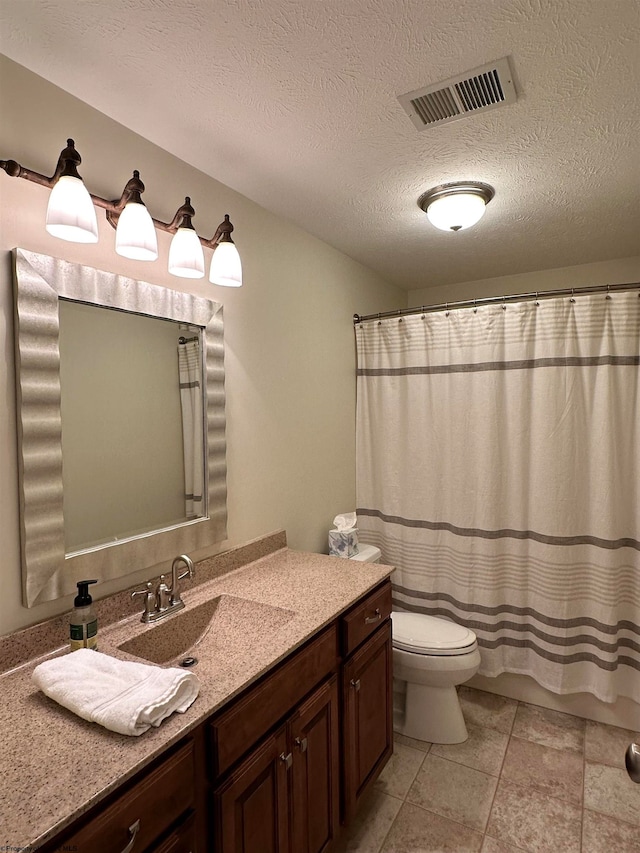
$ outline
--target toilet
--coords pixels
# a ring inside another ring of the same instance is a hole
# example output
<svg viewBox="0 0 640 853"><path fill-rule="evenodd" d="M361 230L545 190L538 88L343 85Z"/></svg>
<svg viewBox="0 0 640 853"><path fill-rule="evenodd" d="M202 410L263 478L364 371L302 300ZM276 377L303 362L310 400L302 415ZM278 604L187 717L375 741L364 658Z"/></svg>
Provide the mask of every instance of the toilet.
<svg viewBox="0 0 640 853"><path fill-rule="evenodd" d="M464 742L468 735L457 693L456 686L468 681L478 670L481 662L475 632L449 620L424 614L393 611L391 615L392 621L394 684L394 730L408 737L433 743L452 744ZM380 549L370 545L359 545L359 553L350 558L367 562L380 562Z"/></svg>

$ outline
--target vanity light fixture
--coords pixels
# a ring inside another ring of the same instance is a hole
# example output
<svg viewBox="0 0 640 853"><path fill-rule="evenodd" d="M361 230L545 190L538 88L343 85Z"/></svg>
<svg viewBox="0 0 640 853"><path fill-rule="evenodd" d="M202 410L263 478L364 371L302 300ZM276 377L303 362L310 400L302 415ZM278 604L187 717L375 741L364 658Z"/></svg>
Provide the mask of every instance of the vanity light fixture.
<svg viewBox="0 0 640 853"><path fill-rule="evenodd" d="M203 246L213 249L209 278L212 283L224 286L239 286L243 283L240 258L231 236L234 228L227 214L211 239L202 238L197 234L191 221L195 211L188 196L169 224L152 218L140 197L145 188L136 169L125 187L119 200L108 200L89 193L77 170L81 158L72 139L68 139L66 148L61 152L54 174L49 177L23 167L14 160L0 160L0 168L12 177L21 177L51 189L47 212L46 229L52 235L69 241L91 243L98 242L98 230L95 207L104 208L108 222L116 229L115 251L126 257L138 260L155 260L158 256L156 228L173 234L169 255L169 273L180 277L203 278L205 270Z"/></svg>
<svg viewBox="0 0 640 853"><path fill-rule="evenodd" d="M487 205L494 196L495 192L493 188L487 184L476 182L458 182L440 185L426 192L419 197L418 204L421 209L425 211L430 222L436 227L442 230L454 232L468 228L476 224L483 216Z"/></svg>

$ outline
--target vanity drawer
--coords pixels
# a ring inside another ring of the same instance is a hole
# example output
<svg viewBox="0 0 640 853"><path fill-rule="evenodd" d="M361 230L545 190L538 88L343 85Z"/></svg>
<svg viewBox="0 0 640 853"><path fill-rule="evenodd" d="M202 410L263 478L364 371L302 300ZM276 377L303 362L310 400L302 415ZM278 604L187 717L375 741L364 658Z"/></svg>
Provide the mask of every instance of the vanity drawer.
<svg viewBox="0 0 640 853"><path fill-rule="evenodd" d="M344 657L348 656L390 616L392 608L391 582L387 580L369 594L351 610L341 618L341 629L342 651Z"/></svg>
<svg viewBox="0 0 640 853"><path fill-rule="evenodd" d="M298 652L294 654L261 682L210 723L210 735L212 746L212 779L218 777L228 769L251 747L260 739L322 680L337 667L338 659L337 626L333 624Z"/></svg>
<svg viewBox="0 0 640 853"><path fill-rule="evenodd" d="M102 811L69 836L56 849L87 851L94 853L119 853L126 850L142 851L151 845L182 815L195 804L194 745L192 740L130 787ZM176 851L183 849L178 844L180 835L174 841ZM135 834L135 843L131 843Z"/></svg>

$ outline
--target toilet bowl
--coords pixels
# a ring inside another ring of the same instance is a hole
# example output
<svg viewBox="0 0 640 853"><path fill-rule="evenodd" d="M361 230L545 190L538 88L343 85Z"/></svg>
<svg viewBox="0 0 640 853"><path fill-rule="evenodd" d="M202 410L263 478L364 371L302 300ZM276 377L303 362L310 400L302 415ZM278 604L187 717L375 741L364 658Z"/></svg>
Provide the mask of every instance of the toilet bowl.
<svg viewBox="0 0 640 853"><path fill-rule="evenodd" d="M392 616L394 687L394 731L412 738L433 743L450 744L465 742L468 735L457 693L456 686L466 682L477 672L480 665L480 655L475 634L470 630L449 620L422 614L393 611ZM349 559L367 562L380 562L381 550L371 545L360 544L358 553Z"/></svg>
<svg viewBox="0 0 640 853"><path fill-rule="evenodd" d="M465 627L444 619L427 615L393 611L392 616L394 684L394 699L399 699L399 703L394 702L394 729L400 733L412 738L433 743L450 744L466 741L468 735L457 693L456 686L468 681L478 670L481 661L475 634Z"/></svg>

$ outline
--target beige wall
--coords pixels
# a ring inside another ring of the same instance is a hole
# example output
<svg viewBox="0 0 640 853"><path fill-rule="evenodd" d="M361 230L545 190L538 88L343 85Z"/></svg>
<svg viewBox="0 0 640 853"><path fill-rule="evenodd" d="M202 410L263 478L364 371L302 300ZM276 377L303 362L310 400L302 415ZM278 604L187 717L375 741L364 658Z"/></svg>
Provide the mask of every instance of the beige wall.
<svg viewBox="0 0 640 853"><path fill-rule="evenodd" d="M0 368L0 574L0 635L70 608L71 598L27 610L21 606L18 522L18 495L10 250L16 246L216 299L225 306L229 537L224 548L284 527L292 547L316 551L325 550L327 529L336 513L355 509L355 357L351 315L405 307L406 293L288 222L277 217L12 62L0 57L0 156L49 175L68 137L73 137L84 160L80 172L91 191L104 197L116 197L136 167L147 187L144 198L154 217L168 221L189 193L197 212L194 222L202 235L210 237L225 213L230 213L244 267L244 286L238 290L213 287L206 278L197 282L171 277L166 271L170 235L159 233L160 259L151 265L120 258L113 249L114 232L100 214L100 242L96 247L67 243L50 237L43 228L48 190L0 172L0 349L4 354ZM147 577L145 572L95 590L96 598Z"/></svg>
<svg viewBox="0 0 640 853"><path fill-rule="evenodd" d="M547 290L640 282L640 256L628 258L498 277L412 291L408 295L408 307L415 307L494 296L511 295Z"/></svg>

